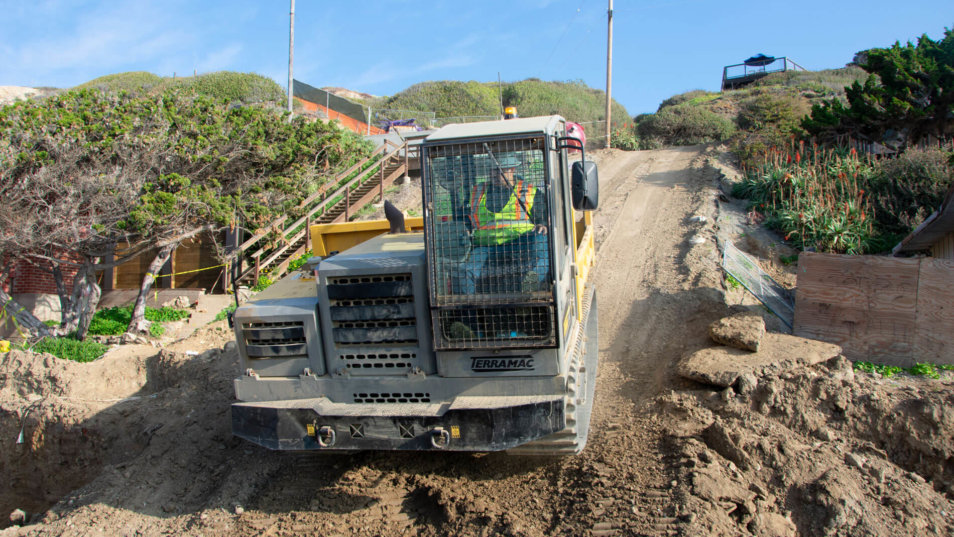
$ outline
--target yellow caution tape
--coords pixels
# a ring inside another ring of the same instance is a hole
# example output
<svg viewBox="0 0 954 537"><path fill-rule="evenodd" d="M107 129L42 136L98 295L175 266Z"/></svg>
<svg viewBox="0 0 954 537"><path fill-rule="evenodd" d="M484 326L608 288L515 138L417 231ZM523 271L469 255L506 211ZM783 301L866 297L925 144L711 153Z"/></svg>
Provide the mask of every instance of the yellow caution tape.
<svg viewBox="0 0 954 537"><path fill-rule="evenodd" d="M226 266L224 263L219 265L213 266L187 271L179 272L171 274L157 274L147 273L147 275L151 276L156 279L163 277L168 277L185 274L193 273L218 268Z"/></svg>

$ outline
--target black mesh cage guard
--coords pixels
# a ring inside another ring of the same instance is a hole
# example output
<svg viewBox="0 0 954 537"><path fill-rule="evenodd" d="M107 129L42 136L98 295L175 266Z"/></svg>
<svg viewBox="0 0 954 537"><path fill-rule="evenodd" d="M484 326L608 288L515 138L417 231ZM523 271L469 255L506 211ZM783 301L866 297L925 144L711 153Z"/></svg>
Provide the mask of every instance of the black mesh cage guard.
<svg viewBox="0 0 954 537"><path fill-rule="evenodd" d="M437 349L556 347L555 304L552 286L551 226L548 184L546 140L542 135L537 137L431 146L426 148L424 195L427 213L426 240L431 307L434 319L434 342Z"/></svg>

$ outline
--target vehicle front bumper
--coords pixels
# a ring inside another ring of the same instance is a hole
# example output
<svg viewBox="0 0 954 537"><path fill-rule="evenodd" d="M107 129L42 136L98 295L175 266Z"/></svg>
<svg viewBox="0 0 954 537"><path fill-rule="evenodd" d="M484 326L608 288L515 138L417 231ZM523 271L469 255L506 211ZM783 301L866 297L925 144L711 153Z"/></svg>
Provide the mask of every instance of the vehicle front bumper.
<svg viewBox="0 0 954 537"><path fill-rule="evenodd" d="M236 403L232 405L232 430L234 435L271 450L403 450L470 451L480 452L506 450L562 430L566 427L565 405L563 397L537 398L533 397L459 397L451 403L437 404L338 404L323 398L268 402Z"/></svg>

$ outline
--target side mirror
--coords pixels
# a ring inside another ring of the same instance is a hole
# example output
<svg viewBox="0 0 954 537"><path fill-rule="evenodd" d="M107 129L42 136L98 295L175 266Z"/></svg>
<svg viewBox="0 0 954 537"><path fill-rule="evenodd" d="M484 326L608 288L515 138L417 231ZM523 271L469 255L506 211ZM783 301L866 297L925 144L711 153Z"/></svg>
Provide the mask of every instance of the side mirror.
<svg viewBox="0 0 954 537"><path fill-rule="evenodd" d="M595 210L598 205L598 174L597 165L591 161L577 161L573 163L571 177L571 187L572 205L575 210Z"/></svg>

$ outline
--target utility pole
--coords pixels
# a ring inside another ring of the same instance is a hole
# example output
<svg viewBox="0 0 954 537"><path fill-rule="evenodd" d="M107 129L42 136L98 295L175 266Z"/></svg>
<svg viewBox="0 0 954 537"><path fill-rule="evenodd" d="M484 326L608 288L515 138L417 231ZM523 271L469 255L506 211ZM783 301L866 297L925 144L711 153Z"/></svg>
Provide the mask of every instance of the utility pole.
<svg viewBox="0 0 954 537"><path fill-rule="evenodd" d="M500 72L498 72L498 95L500 107L500 118L504 118L504 110L502 96L502 85Z"/></svg>
<svg viewBox="0 0 954 537"><path fill-rule="evenodd" d="M613 0L608 0L608 34L607 57L607 70L606 93L606 126L605 131L607 148L610 144L611 122L611 104L612 100L611 95L612 69L612 42L613 20Z"/></svg>
<svg viewBox="0 0 954 537"><path fill-rule="evenodd" d="M288 80L288 90L287 109L289 113L292 113L293 107L293 67L294 45L294 30L295 0L290 0L290 23L289 46Z"/></svg>

